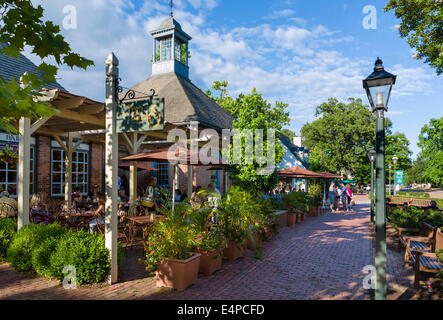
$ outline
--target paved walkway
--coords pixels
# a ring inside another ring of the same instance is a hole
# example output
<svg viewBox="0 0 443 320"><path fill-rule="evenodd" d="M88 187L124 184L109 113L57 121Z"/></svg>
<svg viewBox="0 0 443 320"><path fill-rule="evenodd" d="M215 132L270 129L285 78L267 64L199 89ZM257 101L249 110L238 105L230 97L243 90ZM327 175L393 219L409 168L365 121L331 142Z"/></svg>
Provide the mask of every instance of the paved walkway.
<svg viewBox="0 0 443 320"><path fill-rule="evenodd" d="M365 275L362 271L363 267L373 263L372 242L368 226L369 218L369 207L365 204L357 205L357 211L352 213L329 213L319 217L310 217L291 228L285 228L269 242L264 244L262 259L256 259L251 251L247 252L246 256L232 263L224 262L222 269L211 276L200 276L197 283L182 293L163 288L156 288L154 278L146 278L146 271L135 261L143 252L129 249L121 277L121 282L111 286L104 284L70 290L63 289L59 282L27 273L21 274L5 264L0 265L0 299L242 299L370 299L362 285ZM402 254L388 251L388 271L391 275L388 280L407 286L410 282L410 272L403 267Z"/></svg>

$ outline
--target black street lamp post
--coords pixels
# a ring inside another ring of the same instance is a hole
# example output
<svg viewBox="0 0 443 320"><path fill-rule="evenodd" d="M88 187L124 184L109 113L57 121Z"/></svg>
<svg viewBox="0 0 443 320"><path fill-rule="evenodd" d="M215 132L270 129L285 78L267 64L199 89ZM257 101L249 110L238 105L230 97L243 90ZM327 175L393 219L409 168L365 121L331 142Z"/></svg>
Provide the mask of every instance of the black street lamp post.
<svg viewBox="0 0 443 320"><path fill-rule="evenodd" d="M390 163L388 164L389 170L389 193L390 197L392 195L391 188L391 172L392 164Z"/></svg>
<svg viewBox="0 0 443 320"><path fill-rule="evenodd" d="M385 71L381 61L378 57L375 63L374 72L363 81L363 85L369 100L372 110L376 115L376 210L376 232L375 261L376 273L375 296L375 300L386 300L387 285L386 282L386 227L385 178L385 138L384 113L387 108L392 87L395 83L397 77Z"/></svg>
<svg viewBox="0 0 443 320"><path fill-rule="evenodd" d="M368 154L369 159L371 163L371 180L370 197L371 207L370 205L371 212L370 210L371 216L371 223L374 223L374 211L375 213L374 206L375 185L374 180L374 165L376 158L376 152L372 147Z"/></svg>

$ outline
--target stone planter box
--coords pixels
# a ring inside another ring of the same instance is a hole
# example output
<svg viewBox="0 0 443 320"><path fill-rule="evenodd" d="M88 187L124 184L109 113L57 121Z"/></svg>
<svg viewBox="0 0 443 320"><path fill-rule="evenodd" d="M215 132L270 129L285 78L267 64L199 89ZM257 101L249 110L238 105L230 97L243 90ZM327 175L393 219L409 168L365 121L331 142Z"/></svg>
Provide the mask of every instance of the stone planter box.
<svg viewBox="0 0 443 320"><path fill-rule="evenodd" d="M182 291L197 281L198 274L201 254L199 253L191 253L191 257L185 260L171 259L167 258L163 260L158 269L156 273L156 283L157 287L166 287L173 288L179 291Z"/></svg>
<svg viewBox="0 0 443 320"><path fill-rule="evenodd" d="M297 216L297 214L293 213L289 213L288 211L287 216L287 225L288 227L292 227L296 222Z"/></svg>
<svg viewBox="0 0 443 320"><path fill-rule="evenodd" d="M287 226L287 216L288 214L286 210L279 210L281 211L277 211L274 213L278 216L279 222L279 230Z"/></svg>
<svg viewBox="0 0 443 320"><path fill-rule="evenodd" d="M234 261L244 255L244 246L240 244L235 241L229 241L226 247L223 251L223 256L229 261Z"/></svg>
<svg viewBox="0 0 443 320"><path fill-rule="evenodd" d="M206 275L210 275L221 268L222 262L222 255L215 249L209 250L197 249L194 251L201 254L200 260L199 273L205 274Z"/></svg>

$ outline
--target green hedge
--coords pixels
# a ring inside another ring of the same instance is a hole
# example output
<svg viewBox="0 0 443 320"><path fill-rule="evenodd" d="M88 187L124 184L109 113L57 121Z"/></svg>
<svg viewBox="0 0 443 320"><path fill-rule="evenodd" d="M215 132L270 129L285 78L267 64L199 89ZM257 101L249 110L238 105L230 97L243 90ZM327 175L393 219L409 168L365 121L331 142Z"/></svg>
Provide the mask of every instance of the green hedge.
<svg viewBox="0 0 443 320"><path fill-rule="evenodd" d="M412 206L411 206L406 209L400 208L394 208L390 214L389 217L392 224L397 227L410 228L420 228L422 222L425 222L433 226L438 227L443 227L443 215L439 211L431 210L425 210Z"/></svg>
<svg viewBox="0 0 443 320"><path fill-rule="evenodd" d="M105 248L105 235L93 234L83 231L71 231L58 242L55 250L51 255L49 259L49 275L60 280L64 279L63 268L69 265L76 267L77 284L89 283L97 283L106 280L110 272L110 263L109 250Z"/></svg>
<svg viewBox="0 0 443 320"><path fill-rule="evenodd" d="M6 255L7 249L10 245L15 234L16 234L17 228L17 220L15 219L0 219L0 261L2 261L6 259Z"/></svg>
<svg viewBox="0 0 443 320"><path fill-rule="evenodd" d="M0 220L0 249L5 249L7 262L20 271L33 270L41 275L62 280L65 276L63 269L67 266L73 266L76 270L77 284L105 282L110 272L110 261L109 250L105 248L105 235L94 234L84 231L74 231L57 224L45 225L29 225L16 232L16 220L8 222ZM118 264L120 269L123 264L123 250L119 243L118 248Z"/></svg>
<svg viewBox="0 0 443 320"><path fill-rule="evenodd" d="M33 269L32 262L32 255L46 239L53 237L58 238L60 237L68 231L68 229L58 224L42 225L31 224L24 227L17 232L12 242L7 250L7 261L18 270L25 271Z"/></svg>

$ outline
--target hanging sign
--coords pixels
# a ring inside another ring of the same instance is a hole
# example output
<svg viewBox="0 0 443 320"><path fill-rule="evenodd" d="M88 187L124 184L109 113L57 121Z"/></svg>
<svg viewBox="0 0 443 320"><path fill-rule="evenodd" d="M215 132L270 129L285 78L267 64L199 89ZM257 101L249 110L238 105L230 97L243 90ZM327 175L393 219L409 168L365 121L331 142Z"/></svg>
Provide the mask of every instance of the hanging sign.
<svg viewBox="0 0 443 320"><path fill-rule="evenodd" d="M395 175L396 184L399 185L403 185L404 171L405 170L396 170Z"/></svg>
<svg viewBox="0 0 443 320"><path fill-rule="evenodd" d="M125 102L118 104L117 111L117 133L130 132L139 132L155 130L164 130L164 98L154 98L150 99L130 102Z"/></svg>

